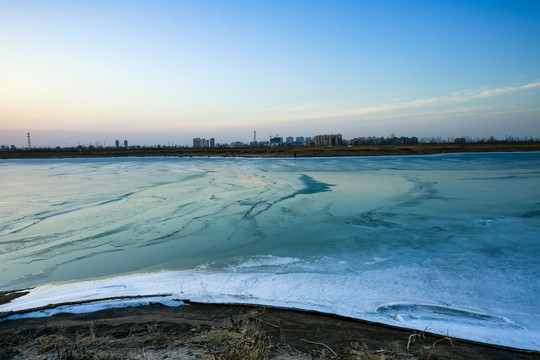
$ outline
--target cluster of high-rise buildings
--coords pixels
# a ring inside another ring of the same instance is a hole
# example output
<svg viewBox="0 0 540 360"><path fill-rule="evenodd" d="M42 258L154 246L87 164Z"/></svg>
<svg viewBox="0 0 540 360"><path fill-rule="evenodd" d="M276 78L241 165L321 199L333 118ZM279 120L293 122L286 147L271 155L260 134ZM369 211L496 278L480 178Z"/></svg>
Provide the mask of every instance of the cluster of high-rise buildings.
<svg viewBox="0 0 540 360"><path fill-rule="evenodd" d="M116 139L118 140L115 140L115 148L120 148L120 140ZM124 148L128 148L128 140L124 140L123 142L123 146Z"/></svg>
<svg viewBox="0 0 540 360"><path fill-rule="evenodd" d="M387 138L381 137L360 137L352 139L347 141L347 145L358 146L370 146L393 145L395 146L400 145L416 145L419 143L419 139L416 137L398 137L392 136Z"/></svg>
<svg viewBox="0 0 540 360"><path fill-rule="evenodd" d="M193 139L193 147L199 148L210 147L274 147L309 146L322 147L345 146L351 146L372 145L376 146L385 145L415 145L420 143L418 137L397 137L393 136L387 137L359 137L348 140L344 140L341 134L324 134L311 137L295 137L289 136L284 138L278 135L271 136L269 141L257 141L255 134L253 141L248 144L238 141L227 144L216 144L214 138L209 140L198 138Z"/></svg>
<svg viewBox="0 0 540 360"><path fill-rule="evenodd" d="M319 135L315 136L314 143L315 146L342 146L343 144L342 136L341 134L337 134L337 135L332 134L330 135Z"/></svg>
<svg viewBox="0 0 540 360"><path fill-rule="evenodd" d="M196 148L212 148L216 147L215 138L206 139L202 138L194 138L193 141L193 147Z"/></svg>
<svg viewBox="0 0 540 360"><path fill-rule="evenodd" d="M15 145L1 145L0 147L0 151L15 151L17 148L16 149Z"/></svg>
<svg viewBox="0 0 540 360"><path fill-rule="evenodd" d="M193 138L193 148L218 147L242 147L246 146L255 147L271 147L294 146L340 146L344 145L341 134L318 135L314 137L295 137L289 136L284 138L278 135L271 136L269 141L257 141L256 137L254 132L254 139L248 145L240 141L236 141L229 144L216 144L214 138L207 140L203 138Z"/></svg>

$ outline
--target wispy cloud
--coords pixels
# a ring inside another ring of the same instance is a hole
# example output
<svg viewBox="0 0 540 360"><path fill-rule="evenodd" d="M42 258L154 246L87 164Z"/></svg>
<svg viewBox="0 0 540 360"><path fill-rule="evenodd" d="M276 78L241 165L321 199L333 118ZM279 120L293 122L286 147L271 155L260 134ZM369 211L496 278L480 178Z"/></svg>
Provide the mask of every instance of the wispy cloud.
<svg viewBox="0 0 540 360"><path fill-rule="evenodd" d="M435 97L410 101L401 103L392 102L391 104L385 104L377 106L366 107L350 111L352 115L370 114L374 113L391 111L404 109L419 108L434 106L458 104L471 101L475 99L482 99L494 97L502 95L520 92L540 87L540 79L534 82L518 86L511 86L495 88L483 88L471 90L466 90L454 93L450 95L441 97Z"/></svg>
<svg viewBox="0 0 540 360"><path fill-rule="evenodd" d="M540 80L535 81L535 82L519 86L513 86L497 88L489 89L482 89L476 93L469 94L471 98L485 98L497 96L501 95L506 94L514 93L539 87L540 87Z"/></svg>
<svg viewBox="0 0 540 360"><path fill-rule="evenodd" d="M389 121L393 119L405 119L412 122L438 118L465 117L476 118L508 113L532 112L540 106L534 106L527 109L516 108L514 103L505 101L488 102L484 99L502 97L509 94L525 92L540 88L540 79L536 81L520 85L512 86L472 89L455 92L445 96L423 98L407 101L394 98L383 104L353 108L343 106L331 101L307 102L296 105L290 104L243 112L233 112L219 119L207 120L205 123L209 129L217 127L223 128L240 127L247 123L253 126L264 126L271 124L275 127L286 126L307 121L311 124L320 123L327 124L329 119L333 119L347 123L372 120L385 119Z"/></svg>
<svg viewBox="0 0 540 360"><path fill-rule="evenodd" d="M322 107L306 106L283 108L278 109L282 112L288 110L289 119L327 118L376 115L385 115L400 116L396 113L400 111L420 110L424 113L434 113L464 112L459 106L449 109L448 107L454 105L461 105L465 103L480 99L485 99L509 94L522 92L537 88L540 88L540 79L533 82L517 86L510 86L494 88L481 88L456 92L446 96L425 98L402 102L398 99L392 99L387 103L378 105L336 110L337 109L326 110Z"/></svg>

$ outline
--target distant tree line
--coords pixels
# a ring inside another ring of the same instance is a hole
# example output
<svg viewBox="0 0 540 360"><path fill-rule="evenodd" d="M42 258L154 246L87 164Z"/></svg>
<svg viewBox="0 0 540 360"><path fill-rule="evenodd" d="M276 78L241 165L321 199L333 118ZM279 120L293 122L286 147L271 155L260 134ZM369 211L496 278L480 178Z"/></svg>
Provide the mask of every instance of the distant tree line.
<svg viewBox="0 0 540 360"><path fill-rule="evenodd" d="M392 135L388 137L360 137L349 140L344 140L344 145L361 146L377 146L392 145L396 146L401 145L413 145L436 144L473 144L496 143L540 143L540 137L518 137L506 136L505 139L497 139L493 136L485 137L479 137L473 138L469 136L459 137L449 137L445 138L441 137L423 137L419 139L416 137L397 137Z"/></svg>
<svg viewBox="0 0 540 360"><path fill-rule="evenodd" d="M479 137L473 138L469 136L464 136L462 137L450 137L446 138L438 137L424 137L419 140L419 144L437 144L460 143L480 144L485 143L536 143L540 142L540 137L518 137L506 136L505 139L497 139L493 136L485 137Z"/></svg>

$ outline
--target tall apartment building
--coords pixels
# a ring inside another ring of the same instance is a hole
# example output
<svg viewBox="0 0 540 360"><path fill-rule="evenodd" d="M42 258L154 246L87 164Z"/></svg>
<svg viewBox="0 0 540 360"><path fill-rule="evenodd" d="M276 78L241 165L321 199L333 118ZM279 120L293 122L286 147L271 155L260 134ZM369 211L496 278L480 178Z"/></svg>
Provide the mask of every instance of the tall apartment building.
<svg viewBox="0 0 540 360"><path fill-rule="evenodd" d="M316 135L314 139L315 145L316 146L339 146L343 145L342 135L340 134L331 134L329 135Z"/></svg>
<svg viewBox="0 0 540 360"><path fill-rule="evenodd" d="M215 147L215 139L213 138L209 139L199 138L194 138L193 141L193 147L196 148L200 148Z"/></svg>
<svg viewBox="0 0 540 360"><path fill-rule="evenodd" d="M270 138L270 146L273 147L282 146L283 144L283 137L275 136Z"/></svg>
<svg viewBox="0 0 540 360"><path fill-rule="evenodd" d="M287 146L292 146L294 143L294 138L292 136L288 136L285 141Z"/></svg>

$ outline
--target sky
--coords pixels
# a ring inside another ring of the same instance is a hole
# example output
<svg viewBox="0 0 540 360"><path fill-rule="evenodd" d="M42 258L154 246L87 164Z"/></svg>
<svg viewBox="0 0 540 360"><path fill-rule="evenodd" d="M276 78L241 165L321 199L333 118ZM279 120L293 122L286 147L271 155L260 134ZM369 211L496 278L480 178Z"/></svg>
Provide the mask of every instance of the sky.
<svg viewBox="0 0 540 360"><path fill-rule="evenodd" d="M384 1L291 1L134 1L64 1L0 0L0 144L25 147L29 131L33 146L113 145L115 138L139 145L191 145L193 137L216 138L216 142L251 141L256 130L259 142L277 134L284 137L339 133L346 139L364 136L470 137L540 136L540 1Z"/></svg>

